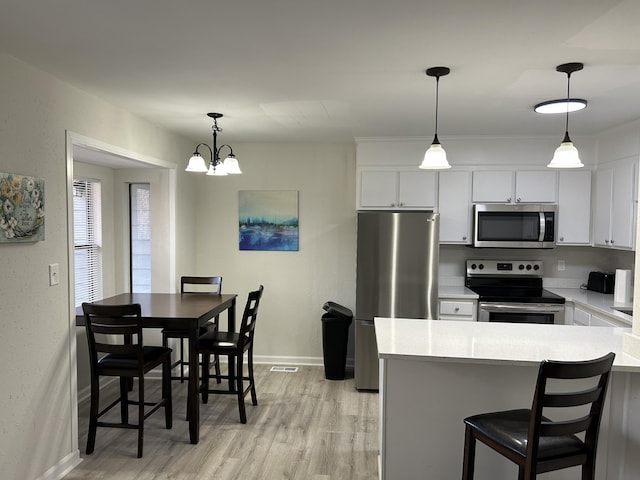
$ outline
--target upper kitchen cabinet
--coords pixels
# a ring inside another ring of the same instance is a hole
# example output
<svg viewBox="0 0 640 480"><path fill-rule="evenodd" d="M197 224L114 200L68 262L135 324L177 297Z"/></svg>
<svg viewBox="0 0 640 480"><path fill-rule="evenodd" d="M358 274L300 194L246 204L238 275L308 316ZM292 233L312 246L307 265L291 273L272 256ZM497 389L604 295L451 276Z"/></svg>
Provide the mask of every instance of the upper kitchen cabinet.
<svg viewBox="0 0 640 480"><path fill-rule="evenodd" d="M618 161L598 168L595 181L594 239L595 246L623 249L633 249L636 220L637 194L636 188L637 178L637 161L632 159Z"/></svg>
<svg viewBox="0 0 640 480"><path fill-rule="evenodd" d="M477 203L557 203L557 173L551 170L529 171L496 171L480 170L473 173L472 202Z"/></svg>
<svg viewBox="0 0 640 480"><path fill-rule="evenodd" d="M472 172L448 170L439 172L438 205L438 210L440 214L440 242L450 244L470 244L472 239L471 232L471 206L470 197Z"/></svg>
<svg viewBox="0 0 640 480"><path fill-rule="evenodd" d="M398 170L362 169L359 173L359 184L358 209L372 208L381 209L396 209L400 208L415 209L434 209L436 204L437 180L437 172L420 170L416 169Z"/></svg>
<svg viewBox="0 0 640 480"><path fill-rule="evenodd" d="M558 212L557 245L590 245L591 220L591 170L579 170L563 170L558 173L559 184L558 189Z"/></svg>

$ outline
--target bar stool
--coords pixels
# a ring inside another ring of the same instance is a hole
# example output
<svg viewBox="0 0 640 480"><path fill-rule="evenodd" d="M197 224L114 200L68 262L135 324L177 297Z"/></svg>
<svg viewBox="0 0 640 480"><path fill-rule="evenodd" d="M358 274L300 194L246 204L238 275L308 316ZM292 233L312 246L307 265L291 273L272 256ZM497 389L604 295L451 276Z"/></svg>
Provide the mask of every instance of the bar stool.
<svg viewBox="0 0 640 480"><path fill-rule="evenodd" d="M609 376L615 353L610 353L597 359L577 362L544 361L540 364L535 392L531 409L521 409L475 415L465 419L465 441L462 480L473 480L476 439L480 441L518 465L518 480L532 480L540 473L582 465L582 480L593 480L595 476L595 464L597 440ZM562 421L554 421L543 415L544 408L563 409ZM587 378L593 383L587 387L583 385ZM561 380L581 380L579 384ZM583 441L576 435L585 432Z"/></svg>

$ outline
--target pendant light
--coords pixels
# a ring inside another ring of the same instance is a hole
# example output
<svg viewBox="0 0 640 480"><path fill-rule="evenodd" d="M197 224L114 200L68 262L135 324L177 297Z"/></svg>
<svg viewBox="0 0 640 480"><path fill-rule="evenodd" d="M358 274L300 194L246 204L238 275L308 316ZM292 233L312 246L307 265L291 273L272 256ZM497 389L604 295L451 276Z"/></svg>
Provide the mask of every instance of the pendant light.
<svg viewBox="0 0 640 480"><path fill-rule="evenodd" d="M426 152L423 160L419 168L424 169L447 169L451 167L447 160L445 151L442 147L438 139L437 133L438 119L439 91L439 77L448 75L450 71L449 67L432 67L426 70L426 75L432 77L436 77L436 92L435 115L435 130L434 139L430 147Z"/></svg>
<svg viewBox="0 0 640 480"><path fill-rule="evenodd" d="M570 78L572 73L583 69L583 64L575 62L560 65L556 67L556 71L567 74L567 105L566 114L565 135L560 145L555 151L553 158L547 167L552 168L579 168L584 166L579 157L578 151L571 141L568 132L569 109L570 93Z"/></svg>
<svg viewBox="0 0 640 480"><path fill-rule="evenodd" d="M207 116L213 119L212 132L213 141L211 146L205 143L201 143L197 145L195 151L189 161L185 171L191 172L202 173L215 176L225 176L229 174L242 174L240 167L231 147L227 143L217 147L217 134L223 130L217 124L217 120L224 115L220 113L208 113ZM201 147L205 147L210 153L210 157L208 167L198 150ZM220 153L224 146L228 149L229 153L223 161Z"/></svg>

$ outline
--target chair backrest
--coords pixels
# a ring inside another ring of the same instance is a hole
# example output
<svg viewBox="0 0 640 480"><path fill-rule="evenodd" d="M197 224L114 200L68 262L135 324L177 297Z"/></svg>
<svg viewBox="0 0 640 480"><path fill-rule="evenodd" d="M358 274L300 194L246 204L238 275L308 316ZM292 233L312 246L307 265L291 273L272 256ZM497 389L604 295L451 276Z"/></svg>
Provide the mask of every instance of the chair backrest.
<svg viewBox="0 0 640 480"><path fill-rule="evenodd" d="M250 344L253 340L259 305L263 292L264 288L261 284L258 290L252 291L248 294L247 301L244 310L239 333L239 346L242 347L245 345Z"/></svg>
<svg viewBox="0 0 640 480"><path fill-rule="evenodd" d="M557 436L584 433L584 442L591 454L595 455L598 434L609 377L615 354L611 352L605 356L592 360L575 362L543 361L539 368L538 378L533 403L529 431L527 457L536 460L539 438L543 436ZM545 413L545 409L553 411L558 416L561 408L564 415L557 421L544 421L542 416L551 417Z"/></svg>
<svg viewBox="0 0 640 480"><path fill-rule="evenodd" d="M138 359L139 366L144 363L142 326L141 321L141 308L139 304L112 305L97 305L83 302L82 307L84 314L92 372L96 368L100 354L111 354L120 355ZM108 335L109 344L95 335L96 334Z"/></svg>
<svg viewBox="0 0 640 480"><path fill-rule="evenodd" d="M221 295L222 276L210 276L206 277L196 276L181 276L181 293L207 293ZM215 287L206 291L196 288L189 289L189 286L193 286L195 285L199 286L212 285Z"/></svg>

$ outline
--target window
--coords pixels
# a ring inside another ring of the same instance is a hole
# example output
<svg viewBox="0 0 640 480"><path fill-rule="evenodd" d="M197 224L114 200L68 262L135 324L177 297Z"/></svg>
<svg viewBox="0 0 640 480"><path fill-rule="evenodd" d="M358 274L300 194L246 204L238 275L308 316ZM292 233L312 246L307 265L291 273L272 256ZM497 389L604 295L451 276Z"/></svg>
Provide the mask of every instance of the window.
<svg viewBox="0 0 640 480"><path fill-rule="evenodd" d="M150 188L149 184L130 184L129 194L130 202L130 276L131 292L136 292L147 293L151 292L151 241L150 218Z"/></svg>
<svg viewBox="0 0 640 480"><path fill-rule="evenodd" d="M75 283L75 305L79 306L84 302L91 302L102 298L102 242L101 219L101 186L99 181L79 178L74 178L73 189L74 235Z"/></svg>

